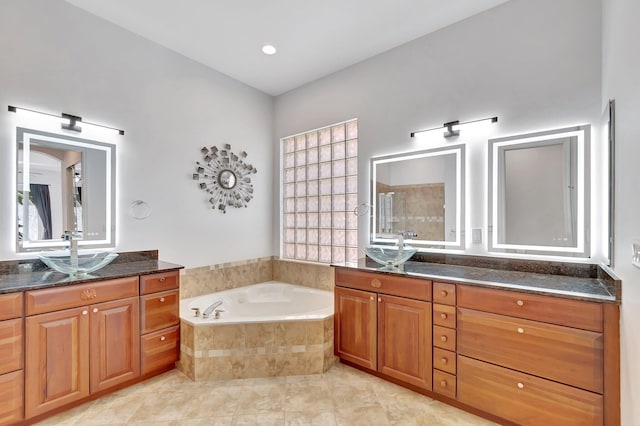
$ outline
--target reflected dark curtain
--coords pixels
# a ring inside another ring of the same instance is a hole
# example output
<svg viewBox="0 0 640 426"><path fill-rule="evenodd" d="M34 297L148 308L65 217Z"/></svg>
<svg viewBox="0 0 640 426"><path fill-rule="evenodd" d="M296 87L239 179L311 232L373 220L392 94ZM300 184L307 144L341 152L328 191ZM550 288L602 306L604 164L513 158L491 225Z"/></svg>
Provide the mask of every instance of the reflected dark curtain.
<svg viewBox="0 0 640 426"><path fill-rule="evenodd" d="M36 184L30 184L30 191L33 196L33 200L39 216L44 226L44 234L43 239L47 240L52 239L52 230L51 207L50 194L48 185Z"/></svg>

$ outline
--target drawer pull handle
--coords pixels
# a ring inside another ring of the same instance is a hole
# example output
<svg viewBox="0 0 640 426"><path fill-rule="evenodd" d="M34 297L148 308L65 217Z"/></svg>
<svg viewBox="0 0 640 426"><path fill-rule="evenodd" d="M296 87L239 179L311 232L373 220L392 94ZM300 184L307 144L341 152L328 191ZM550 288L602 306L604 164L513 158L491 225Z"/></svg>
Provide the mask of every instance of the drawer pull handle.
<svg viewBox="0 0 640 426"><path fill-rule="evenodd" d="M88 311L87 310L83 310L82 313L82 315L87 315L88 313Z"/></svg>
<svg viewBox="0 0 640 426"><path fill-rule="evenodd" d="M442 297L447 297L448 293L446 290L441 290L441 292L440 293Z"/></svg>
<svg viewBox="0 0 640 426"><path fill-rule="evenodd" d="M441 313L440 315L441 319L447 319L447 314L445 313Z"/></svg>
<svg viewBox="0 0 640 426"><path fill-rule="evenodd" d="M165 281L166 278L165 277L161 277L159 280L161 283Z"/></svg>
<svg viewBox="0 0 640 426"><path fill-rule="evenodd" d="M380 288L381 286L382 285L380 280L376 278L371 281L371 286L375 288Z"/></svg>
<svg viewBox="0 0 640 426"><path fill-rule="evenodd" d="M442 335L440 338L442 342L446 342L447 341L447 337L446 335Z"/></svg>
<svg viewBox="0 0 640 426"><path fill-rule="evenodd" d="M165 341L166 339L166 337L165 336L161 336L160 339L160 341Z"/></svg>
<svg viewBox="0 0 640 426"><path fill-rule="evenodd" d="M517 385L518 388L522 389L524 388L524 384L522 382L518 382Z"/></svg>
<svg viewBox="0 0 640 426"><path fill-rule="evenodd" d="M448 359L446 357L442 357L441 359L441 363L446 365L448 363Z"/></svg>
<svg viewBox="0 0 640 426"><path fill-rule="evenodd" d="M447 386L447 382L445 380L441 380L440 382L440 386L444 388L448 387Z"/></svg>
<svg viewBox="0 0 640 426"><path fill-rule="evenodd" d="M98 312L98 308L93 308L92 311L93 313L97 313Z"/></svg>
<svg viewBox="0 0 640 426"><path fill-rule="evenodd" d="M516 303L518 306L522 306L524 305L524 301L520 300L517 300Z"/></svg>
<svg viewBox="0 0 640 426"><path fill-rule="evenodd" d="M159 300L160 302L164 302L165 300L164 296L163 298L162 296Z"/></svg>
<svg viewBox="0 0 640 426"><path fill-rule="evenodd" d="M524 329L522 327L518 327L517 330L517 332L521 334L524 333Z"/></svg>

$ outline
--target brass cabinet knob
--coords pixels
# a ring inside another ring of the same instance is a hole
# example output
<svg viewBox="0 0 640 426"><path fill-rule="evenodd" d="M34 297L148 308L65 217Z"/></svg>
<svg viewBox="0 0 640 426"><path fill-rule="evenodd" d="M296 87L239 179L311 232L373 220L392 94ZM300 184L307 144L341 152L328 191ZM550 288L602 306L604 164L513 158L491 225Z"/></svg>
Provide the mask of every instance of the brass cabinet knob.
<svg viewBox="0 0 640 426"><path fill-rule="evenodd" d="M380 298L378 298L378 302L382 302L382 299Z"/></svg>
<svg viewBox="0 0 640 426"><path fill-rule="evenodd" d="M524 329L522 327L518 327L517 330L517 332L521 334L524 333Z"/></svg>
<svg viewBox="0 0 640 426"><path fill-rule="evenodd" d="M520 300L517 300L516 303L518 306L522 306L524 305L524 301Z"/></svg>
<svg viewBox="0 0 640 426"><path fill-rule="evenodd" d="M165 300L164 296L163 298L162 296L159 300L160 302L164 302Z"/></svg>
<svg viewBox="0 0 640 426"><path fill-rule="evenodd" d="M447 386L447 382L445 380L441 380L440 382L440 386L444 388L448 387Z"/></svg>
<svg viewBox="0 0 640 426"><path fill-rule="evenodd" d="M374 296L370 296L370 300L374 301L372 300L374 300Z"/></svg>
<svg viewBox="0 0 640 426"><path fill-rule="evenodd" d="M445 290L441 290L440 294L441 294L442 297L446 297L448 294L449 293Z"/></svg>
<svg viewBox="0 0 640 426"><path fill-rule="evenodd" d="M165 341L166 339L166 337L165 336L161 336L160 339L160 341Z"/></svg>
<svg viewBox="0 0 640 426"><path fill-rule="evenodd" d="M446 335L442 335L440 338L442 342L446 342L447 341L447 337Z"/></svg>
<svg viewBox="0 0 640 426"><path fill-rule="evenodd" d="M448 359L446 357L442 357L441 359L441 363L443 364L447 364L448 363Z"/></svg>
<svg viewBox="0 0 640 426"><path fill-rule="evenodd" d="M82 315L87 315L88 313L88 311L87 310L83 310L82 313Z"/></svg>
<svg viewBox="0 0 640 426"><path fill-rule="evenodd" d="M160 282L164 282L166 278L165 277L161 277L159 280Z"/></svg>
<svg viewBox="0 0 640 426"><path fill-rule="evenodd" d="M92 311L93 313L97 313L98 312L98 308L93 308Z"/></svg>
<svg viewBox="0 0 640 426"><path fill-rule="evenodd" d="M517 385L518 388L522 389L524 388L524 384L522 382L518 382Z"/></svg>
<svg viewBox="0 0 640 426"><path fill-rule="evenodd" d="M447 314L445 313L441 313L440 316L442 319L447 319Z"/></svg>

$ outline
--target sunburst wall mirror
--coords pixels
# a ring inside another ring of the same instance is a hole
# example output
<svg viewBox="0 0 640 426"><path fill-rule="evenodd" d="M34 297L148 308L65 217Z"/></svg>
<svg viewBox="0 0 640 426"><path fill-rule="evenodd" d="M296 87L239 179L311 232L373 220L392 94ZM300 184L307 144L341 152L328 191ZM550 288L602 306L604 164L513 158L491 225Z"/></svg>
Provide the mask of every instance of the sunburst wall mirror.
<svg viewBox="0 0 640 426"><path fill-rule="evenodd" d="M200 181L199 187L212 196L208 200L212 208L226 213L228 207L239 208L246 207L253 197L253 186L250 175L254 174L258 171L254 166L246 162L247 153L243 151L236 155L232 150L230 144L224 144L222 150L215 146L201 148L202 160L196 162L196 173L193 173L193 179Z"/></svg>

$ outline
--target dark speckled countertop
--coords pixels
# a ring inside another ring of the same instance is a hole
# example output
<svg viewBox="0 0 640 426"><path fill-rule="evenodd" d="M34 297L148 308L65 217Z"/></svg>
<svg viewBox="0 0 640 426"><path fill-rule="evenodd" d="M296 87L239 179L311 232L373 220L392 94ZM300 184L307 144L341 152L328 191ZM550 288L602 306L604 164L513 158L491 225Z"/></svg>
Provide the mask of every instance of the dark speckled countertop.
<svg viewBox="0 0 640 426"><path fill-rule="evenodd" d="M446 282L450 281L486 287L520 291L575 299L620 304L620 281L605 267L597 266L597 277L581 277L509 270L502 270L471 266L466 266L436 263L409 261L404 264L404 272L392 272L379 270L380 266L368 259L364 258L357 261L341 263L333 266L362 270L363 271L396 274L400 273L404 275Z"/></svg>
<svg viewBox="0 0 640 426"><path fill-rule="evenodd" d="M24 262L2 262L6 268L0 268L0 294L67 285L77 284L141 275L180 270L183 266L158 260L157 252L150 252L123 253L112 263L99 270L87 275L76 277L71 277L43 267L38 260L34 263Z"/></svg>

